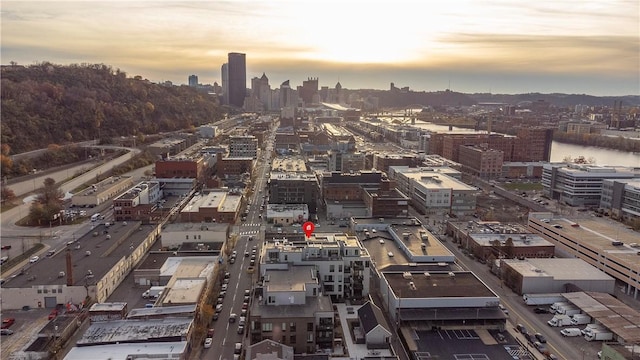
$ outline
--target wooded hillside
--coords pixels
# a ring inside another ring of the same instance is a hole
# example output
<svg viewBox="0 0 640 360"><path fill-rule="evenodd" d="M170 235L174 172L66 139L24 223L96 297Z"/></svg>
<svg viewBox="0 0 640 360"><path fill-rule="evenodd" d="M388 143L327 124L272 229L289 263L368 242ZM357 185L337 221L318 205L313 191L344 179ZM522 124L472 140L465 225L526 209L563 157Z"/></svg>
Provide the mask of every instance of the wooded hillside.
<svg viewBox="0 0 640 360"><path fill-rule="evenodd" d="M187 86L166 86L152 83L139 77L131 78L121 71L102 64L89 64L62 66L49 63L43 63L25 67L16 65L2 66L1 79L1 142L10 155L46 147L50 144L64 144L81 141L186 129L222 119L221 108L214 98Z"/></svg>

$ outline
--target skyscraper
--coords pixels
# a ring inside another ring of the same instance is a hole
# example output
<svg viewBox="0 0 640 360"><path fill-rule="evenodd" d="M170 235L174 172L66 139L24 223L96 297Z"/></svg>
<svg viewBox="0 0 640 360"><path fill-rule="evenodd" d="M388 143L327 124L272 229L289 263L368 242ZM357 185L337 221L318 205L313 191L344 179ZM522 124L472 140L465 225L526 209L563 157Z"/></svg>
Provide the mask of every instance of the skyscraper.
<svg viewBox="0 0 640 360"><path fill-rule="evenodd" d="M223 103L228 105L229 103L229 82L228 75L229 77L228 67L228 63L224 63L221 67L221 79L222 87Z"/></svg>
<svg viewBox="0 0 640 360"><path fill-rule="evenodd" d="M228 97L227 97L229 104L238 107L242 107L246 96L246 55L242 53L229 53L227 66L228 76Z"/></svg>
<svg viewBox="0 0 640 360"><path fill-rule="evenodd" d="M190 87L197 87L198 85L198 76L196 75L190 75L188 78L188 82Z"/></svg>

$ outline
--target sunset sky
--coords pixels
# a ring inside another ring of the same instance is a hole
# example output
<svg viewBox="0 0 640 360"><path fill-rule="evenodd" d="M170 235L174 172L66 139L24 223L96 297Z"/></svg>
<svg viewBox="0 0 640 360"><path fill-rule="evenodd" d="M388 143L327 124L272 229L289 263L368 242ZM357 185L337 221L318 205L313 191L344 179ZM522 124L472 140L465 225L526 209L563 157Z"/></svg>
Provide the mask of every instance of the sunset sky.
<svg viewBox="0 0 640 360"><path fill-rule="evenodd" d="M601 95L640 95L640 2L636 0L527 0L341 1L81 1L2 1L1 5L1 63L5 65L12 61L25 65L46 61L58 64L103 63L120 69L130 76L138 75L156 82L169 80L176 84L186 84L189 75L197 74L201 83L221 82L220 67L226 61L228 52L246 52L248 86L251 78L266 74L273 89L288 79L293 87L310 77L318 77L320 86L334 87L337 82L347 89L388 89L390 83L418 91L435 91L450 88L455 91L504 93L555 92Z"/></svg>

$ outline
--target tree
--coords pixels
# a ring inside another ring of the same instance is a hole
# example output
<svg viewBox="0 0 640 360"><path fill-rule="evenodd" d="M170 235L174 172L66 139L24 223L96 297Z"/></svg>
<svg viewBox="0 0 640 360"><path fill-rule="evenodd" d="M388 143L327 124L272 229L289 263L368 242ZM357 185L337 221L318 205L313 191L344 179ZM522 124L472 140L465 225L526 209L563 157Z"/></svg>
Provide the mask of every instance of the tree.
<svg viewBox="0 0 640 360"><path fill-rule="evenodd" d="M512 238L510 236L505 242L504 248L504 252L505 252L507 257L509 258L513 258L514 256L514 243Z"/></svg>
<svg viewBox="0 0 640 360"><path fill-rule="evenodd" d="M4 203L13 201L16 197L14 191L9 188L5 185L3 185L1 189L1 195L0 193L1 201L3 205Z"/></svg>
<svg viewBox="0 0 640 360"><path fill-rule="evenodd" d="M43 183L43 187L39 191L34 201L33 202L29 212L29 217L31 222L41 225L55 219L63 208L63 200L64 195L53 178L46 178Z"/></svg>

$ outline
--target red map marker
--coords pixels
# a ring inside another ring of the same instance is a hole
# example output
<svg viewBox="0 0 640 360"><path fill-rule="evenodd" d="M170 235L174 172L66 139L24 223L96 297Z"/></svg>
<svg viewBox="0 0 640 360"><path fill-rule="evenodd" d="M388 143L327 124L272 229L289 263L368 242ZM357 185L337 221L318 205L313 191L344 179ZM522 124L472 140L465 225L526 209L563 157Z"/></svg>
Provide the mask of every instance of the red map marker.
<svg viewBox="0 0 640 360"><path fill-rule="evenodd" d="M308 238L311 236L315 228L315 226L313 222L307 221L309 222L305 222L302 227L304 232Z"/></svg>

